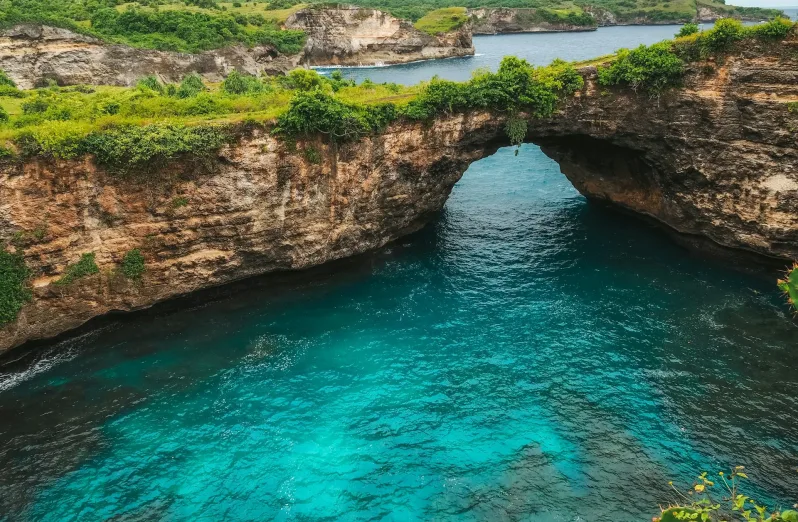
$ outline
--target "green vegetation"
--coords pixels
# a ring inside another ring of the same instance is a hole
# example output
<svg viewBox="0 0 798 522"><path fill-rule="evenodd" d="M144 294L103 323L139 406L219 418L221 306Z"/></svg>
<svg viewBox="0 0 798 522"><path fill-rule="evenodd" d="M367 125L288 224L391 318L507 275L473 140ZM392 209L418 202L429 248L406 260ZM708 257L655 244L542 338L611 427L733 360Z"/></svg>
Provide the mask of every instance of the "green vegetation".
<svg viewBox="0 0 798 522"><path fill-rule="evenodd" d="M436 34L449 32L461 28L468 20L465 7L450 7L430 11L415 23L415 27L421 31L431 34Z"/></svg>
<svg viewBox="0 0 798 522"><path fill-rule="evenodd" d="M693 34L690 27L686 32L691 34L679 36L672 42L663 42L647 46L642 45L634 50L623 49L619 50L613 62L598 67L599 84L605 86L625 85L637 90L643 90L655 95L662 93L665 89L680 84L686 62L704 59L714 55L722 55L735 49L735 45L746 39L754 39L766 42L784 39L796 25L789 20L779 17L761 25L746 27L736 19L720 19L711 30Z"/></svg>
<svg viewBox="0 0 798 522"><path fill-rule="evenodd" d="M470 82L462 83L436 79L425 85L421 92L405 106L399 108L392 104L379 104L368 106L348 104L318 90L297 93L286 112L279 117L275 133L291 138L308 137L321 134L333 141L348 141L381 131L387 125L400 117L415 120L429 120L438 115L479 109L516 114L522 112L535 117L548 117L553 113L559 100L583 87L585 81L570 64L559 60L547 67L534 67L524 60L507 56L502 62L497 73L479 71ZM514 140L520 144L526 133L526 123L520 136L521 124L508 127Z"/></svg>
<svg viewBox="0 0 798 522"><path fill-rule="evenodd" d="M0 70L0 86L2 86L16 88L16 85L14 81L9 77L7 75L4 71Z"/></svg>
<svg viewBox="0 0 798 522"><path fill-rule="evenodd" d="M14 81L2 70L0 70L0 97L6 96L11 97L18 97L22 96L22 92L18 90L18 89Z"/></svg>
<svg viewBox="0 0 798 522"><path fill-rule="evenodd" d="M120 269L123 276L129 280L140 281L141 278L146 270L144 257L139 249L133 249L126 253L122 260Z"/></svg>
<svg viewBox="0 0 798 522"><path fill-rule="evenodd" d="M790 303L798 313L798 263L796 263L794 267L789 271L784 279L778 281L779 288L785 292Z"/></svg>
<svg viewBox="0 0 798 522"><path fill-rule="evenodd" d="M546 23L556 25L568 25L588 27L595 27L597 24L596 20L587 12L577 7L552 9L544 8L519 10L516 15L516 20L525 25L542 24Z"/></svg>
<svg viewBox="0 0 798 522"><path fill-rule="evenodd" d="M86 253L81 256L81 259L77 262L68 266L62 276L54 282L55 285L66 286L81 278L91 275L99 273L99 269L95 261L95 253Z"/></svg>
<svg viewBox="0 0 798 522"><path fill-rule="evenodd" d="M696 17L698 6L706 7L730 17L753 17L764 20L778 16L782 12L774 9L746 8L726 5L724 0L458 0L455 4L450 0L356 0L355 5L384 10L398 17L416 21L436 10L458 6L470 9L485 7L490 8L522 8L536 10L518 15L531 17L530 21L544 21L552 23L567 23L586 26L595 25L595 20L586 12L586 8L599 8L611 12L620 22L632 22L643 18L652 22L692 22Z"/></svg>
<svg viewBox="0 0 798 522"><path fill-rule="evenodd" d="M20 252L12 253L0 247L0 327L14 321L22 307L31 299L31 293L28 285L29 271Z"/></svg>
<svg viewBox="0 0 798 522"><path fill-rule="evenodd" d="M659 517L654 518L655 522L695 521L708 522L798 522L798 512L791 510L772 510L743 494L740 487L741 481L748 478L742 466L737 466L728 474L720 472L717 479L711 480L706 472L698 476L690 491L683 492L669 483L676 496L674 505L664 510ZM722 494L715 494L716 481L721 484Z"/></svg>
<svg viewBox="0 0 798 522"><path fill-rule="evenodd" d="M299 91L292 100L288 110L279 118L275 133L290 138L309 137L323 135L333 142L342 142L355 140L366 135L379 132L397 117L396 107L390 104L383 104L372 106L361 106L345 103L330 95L318 90L308 92Z"/></svg>
<svg viewBox="0 0 798 522"><path fill-rule="evenodd" d="M139 47L186 52L196 52L239 43L246 45L268 44L287 54L298 53L304 45L305 35L302 31L284 30L281 26L290 15L307 5L294 0L259 0L248 2L222 2L215 0L140 0L136 2L124 2L120 0L0 0L0 28L23 22L43 23L95 36L110 41ZM532 22L562 23L580 26L595 26L595 20L587 11L594 7L611 12L620 22L644 19L653 22L692 22L699 7L707 7L731 17L754 17L767 20L780 14L779 10L726 6L724 0L459 0L453 4L452 0L355 0L355 5L387 11L399 17L419 22L419 29L433 34L457 28L466 21L465 8L495 7L528 8L518 16ZM321 0L315 5L328 5Z"/></svg>
<svg viewBox="0 0 798 522"><path fill-rule="evenodd" d="M599 84L604 86L629 85L635 90L642 89L655 94L679 83L683 75L684 62L673 52L671 44L667 42L663 42L649 46L642 45L634 50L622 49L618 52L616 60L607 67L599 67L598 74Z"/></svg>
<svg viewBox="0 0 798 522"><path fill-rule="evenodd" d="M173 3L161 1L148 2L155 7L144 7L139 4L117 5L117 0L0 0L0 28L23 22L35 22L62 27L99 37L111 41L139 47L186 52L197 52L239 43L247 45L268 44L287 54L299 52L304 45L305 35L302 31L281 30L279 23L258 13L250 14L228 12L227 8L214 2L199 2Z"/></svg>
<svg viewBox="0 0 798 522"><path fill-rule="evenodd" d="M221 85L222 92L232 95L255 94L265 91L266 85L257 78L253 76L243 75L234 70L227 76Z"/></svg>
<svg viewBox="0 0 798 522"><path fill-rule="evenodd" d="M676 35L676 37L683 37L690 36L699 32L700 30L698 24L690 22L684 25Z"/></svg>
<svg viewBox="0 0 798 522"><path fill-rule="evenodd" d="M178 124L156 123L143 126L122 126L91 134L81 141L77 148L88 154L94 154L98 163L117 173L128 173L134 171L151 171L160 167L181 156L191 156L191 160L195 163L211 156L232 139L227 127L220 125L188 126Z"/></svg>
<svg viewBox="0 0 798 522"><path fill-rule="evenodd" d="M311 70L300 69L280 78L259 78L233 73L219 85L204 85L198 76L190 76L178 85L163 84L153 77L143 78L135 88L99 87L51 87L22 92L22 98L0 98L0 108L9 116L0 122L0 149L5 161L32 156L72 158L89 153L112 173L153 172L180 158L190 159L199 167L211 166L213 157L226 144L234 142L248 127L261 125L290 140L321 135L334 142L344 142L380 132L395 119L430 120L438 115L484 109L512 117L506 129L514 144L524 140L524 118L544 118L552 115L561 101L582 88L584 80L573 65L559 60L546 67L534 67L522 60L508 56L496 72L476 71L471 81L460 83L436 79L412 88L364 81L359 87L336 72L327 78ZM681 82L687 63L754 45L780 45L780 40L792 30L793 23L782 18L765 24L747 28L733 20L723 20L712 30L632 50L621 50L615 55L590 62L598 66L599 82L604 87L627 87L656 96Z"/></svg>
<svg viewBox="0 0 798 522"><path fill-rule="evenodd" d="M572 94L583 87L584 80L571 64L558 60L546 67L534 67L524 60L513 57L505 57L496 73L478 70L470 81L462 83L440 80L434 80L429 83L417 98L411 101L403 112L406 117L418 120L431 119L435 114L461 112L476 109L483 109L512 114L523 112L535 117L548 117L554 112L557 102L564 96Z"/></svg>
<svg viewBox="0 0 798 522"><path fill-rule="evenodd" d="M313 71L301 69L281 78L258 78L232 74L219 86L205 86L195 77L189 77L179 85L164 85L152 77L142 79L136 88L99 87L95 89L54 87L25 91L22 99L0 99L0 106L10 117L0 124L0 146L9 153L5 156L71 158L86 154L94 154L97 162L116 173L153 170L183 155L201 162L215 154L223 145L237 139L236 131L244 121L268 126L289 109L291 98L300 93L316 91L343 104L355 105L364 113L378 115L380 110L368 108L389 102L398 109L418 92L418 88L370 84L357 87L339 74L326 78Z"/></svg>

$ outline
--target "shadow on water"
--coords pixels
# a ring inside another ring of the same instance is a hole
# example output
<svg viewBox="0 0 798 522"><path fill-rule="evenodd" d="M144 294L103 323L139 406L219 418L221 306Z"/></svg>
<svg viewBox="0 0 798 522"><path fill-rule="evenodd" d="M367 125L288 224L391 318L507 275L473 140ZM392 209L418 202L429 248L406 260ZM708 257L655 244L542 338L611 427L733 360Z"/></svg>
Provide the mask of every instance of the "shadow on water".
<svg viewBox="0 0 798 522"><path fill-rule="evenodd" d="M440 216L425 229L373 253L304 272L254 278L131 314L103 318L77 337L37 346L7 359L0 372L0 510L10 520L64 520L81 511L83 520L192 519L199 508L206 516L273 519L288 505L296 516L368 518L393 513L422 518L572 520L576 514L588 520L641 520L667 498L663 487L673 478L689 479L696 471L742 464L756 471L753 490L776 502L788 502L798 491L793 469L798 448L798 331L771 279L733 272L723 263L698 259L670 241L661 228L585 202L536 148L526 146L519 162L510 163L510 150L472 166Z"/></svg>

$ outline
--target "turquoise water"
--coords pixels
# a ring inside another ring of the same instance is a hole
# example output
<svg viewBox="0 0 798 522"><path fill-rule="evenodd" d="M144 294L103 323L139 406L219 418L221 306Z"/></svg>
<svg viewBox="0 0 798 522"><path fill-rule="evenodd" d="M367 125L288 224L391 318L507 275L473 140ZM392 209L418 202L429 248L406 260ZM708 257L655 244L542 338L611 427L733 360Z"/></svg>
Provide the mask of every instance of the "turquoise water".
<svg viewBox="0 0 798 522"><path fill-rule="evenodd" d="M469 168L441 215L422 231L374 253L307 273L257 279L203 296L179 308L113 318L84 336L42 347L0 367L0 521L46 521L453 520L596 521L619 522L648 520L669 499L667 481L688 484L697 472L746 465L755 495L785 507L798 499L798 330L771 276L746 275L688 254L652 225L586 203L538 148L528 145L517 158L509 148Z"/></svg>
<svg viewBox="0 0 798 522"><path fill-rule="evenodd" d="M671 38L678 32L681 26L675 25L656 26L633 26L600 28L596 31L576 33L546 33L491 36L475 36L473 40L476 51L476 56L428 61L422 61L403 65L386 67L349 67L340 69L345 76L359 81L368 78L378 83L389 82L410 85L429 80L434 76L457 81L469 80L472 71L481 68L496 70L503 57L510 54L523 58L536 65L545 65L557 58L572 60L585 60L613 52L620 47L631 47L643 44L650 44ZM338 68L318 68L321 73L328 74Z"/></svg>
<svg viewBox="0 0 798 522"><path fill-rule="evenodd" d="M365 67L317 68L323 75L339 69L345 77L352 78L359 82L368 78L378 83L389 82L410 85L429 80L435 76L456 81L467 81L474 70L482 68L496 70L504 56L511 54L527 60L534 65L546 65L558 58L574 61L589 59L611 53L621 47L631 48L643 44L648 45L672 38L680 29L681 25L661 25L657 26L628 26L600 28L596 31L575 33L540 33L474 36L473 40L476 52L475 56L438 60L424 61L388 67ZM702 29L710 29L713 24L702 24Z"/></svg>
<svg viewBox="0 0 798 522"><path fill-rule="evenodd" d="M536 520L646 521L667 498L667 480L689 480L697 471L746 464L758 492L784 505L798 496L798 349L798 332L772 283L693 258L649 225L588 205L537 148L527 145L517 158L509 148L471 167L439 219L423 231L379 252L315 273L281 282L266 278L217 301L178 312L120 319L97 332L38 351L30 361L5 373L0 401L1 511L9 521L198 520Z"/></svg>

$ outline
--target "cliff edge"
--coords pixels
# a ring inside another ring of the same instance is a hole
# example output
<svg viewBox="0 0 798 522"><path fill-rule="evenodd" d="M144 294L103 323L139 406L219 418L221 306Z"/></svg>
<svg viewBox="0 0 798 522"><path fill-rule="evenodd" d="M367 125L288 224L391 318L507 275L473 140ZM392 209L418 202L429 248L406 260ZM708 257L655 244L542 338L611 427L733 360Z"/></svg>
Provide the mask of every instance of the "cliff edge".
<svg viewBox="0 0 798 522"><path fill-rule="evenodd" d="M351 6L344 6L335 8L311 8L300 10L285 21L285 28L305 31L307 37L302 62L309 65L337 65L356 66L396 64L422 60L474 55L475 51L472 42L470 26L466 25L451 32L433 35L417 30L410 21L401 20L381 11Z"/></svg>
<svg viewBox="0 0 798 522"><path fill-rule="evenodd" d="M240 125L236 138L199 163L188 157L161 165L144 180L103 171L91 155L59 160L45 155L0 161L0 240L24 243L19 250L30 275L32 299L24 304L13 322L0 329L0 351L62 333L106 312L133 310L201 289L264 273L306 268L372 250L426 225L442 208L455 184L471 163L509 145L507 113L475 110L462 113L441 113L425 123L398 119L378 133L350 142L333 144L321 138L295 143L276 138L269 127ZM749 43L738 55L689 64L681 86L654 97L631 89L599 87L595 67L583 67L584 88L561 102L550 118L528 118L526 140L539 144L583 196L652 219L683 238L713 250L743 252L780 262L798 258L798 67L793 38L781 44ZM88 253L97 267L69 284L57 284Z"/></svg>

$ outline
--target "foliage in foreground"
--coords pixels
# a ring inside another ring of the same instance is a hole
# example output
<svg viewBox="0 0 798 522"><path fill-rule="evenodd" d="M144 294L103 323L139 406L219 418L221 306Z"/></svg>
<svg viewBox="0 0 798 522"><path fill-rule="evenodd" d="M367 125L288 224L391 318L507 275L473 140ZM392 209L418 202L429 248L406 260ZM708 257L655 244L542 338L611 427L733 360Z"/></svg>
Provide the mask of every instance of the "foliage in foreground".
<svg viewBox="0 0 798 522"><path fill-rule="evenodd" d="M792 269L787 273L784 279L778 281L779 288L784 291L787 296L790 303L798 313L798 263L796 263Z"/></svg>
<svg viewBox="0 0 798 522"><path fill-rule="evenodd" d="M696 521L705 522L798 522L798 512L790 510L769 509L740 491L740 482L747 477L742 466L737 466L728 475L721 471L718 475L722 490L720 494L715 493L716 482L709 478L706 472L699 475L691 490L685 493L674 486L671 481L670 485L677 496L675 505L663 510L660 516L652 519L656 522Z"/></svg>
<svg viewBox="0 0 798 522"><path fill-rule="evenodd" d="M12 253L0 247L0 327L14 321L22 307L31 299L31 293L28 287L28 281L30 274L21 253Z"/></svg>

